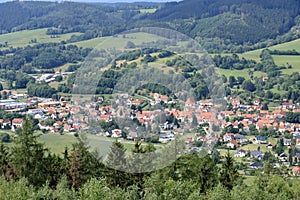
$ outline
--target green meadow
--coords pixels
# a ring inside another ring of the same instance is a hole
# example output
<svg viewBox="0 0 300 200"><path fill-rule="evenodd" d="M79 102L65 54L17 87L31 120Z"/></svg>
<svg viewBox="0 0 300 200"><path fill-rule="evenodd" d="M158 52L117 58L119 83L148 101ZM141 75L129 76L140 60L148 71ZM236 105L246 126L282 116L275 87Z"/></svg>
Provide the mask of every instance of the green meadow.
<svg viewBox="0 0 300 200"><path fill-rule="evenodd" d="M300 56L295 56L277 55L273 55L274 60L277 65L282 66L282 65L285 66L291 65L293 67L290 69L286 69L282 70L282 73L285 74L292 74L294 72L300 72Z"/></svg>
<svg viewBox="0 0 300 200"><path fill-rule="evenodd" d="M71 148L73 143L75 143L77 140L74 136L70 135L51 134L50 134L41 134L39 138L40 141L45 144L46 148L47 148L53 153L57 154L61 154L64 152L65 148L66 147Z"/></svg>
<svg viewBox="0 0 300 200"><path fill-rule="evenodd" d="M277 49L275 50L285 50L283 51L289 50L293 50L293 49L297 51L300 51L300 39L296 39L298 40L295 40L281 44L276 45L271 47L269 47L269 49L273 50Z"/></svg>
<svg viewBox="0 0 300 200"><path fill-rule="evenodd" d="M39 138L40 141L45 144L46 148L50 148L48 149L53 153L58 154L62 154L64 151L67 146L69 150L73 146L71 145L77 142L77 138L72 135L68 134L61 135L59 134L53 133L49 133L47 134L41 134ZM117 140L116 138L111 138L102 136L92 135L88 134L90 135L86 135L85 139L83 139L93 152L93 150L96 150L101 156L105 156L109 151L110 147L112 143L113 142ZM129 151L133 148L135 143L132 141L124 140L120 138L118 141L122 142L125 148ZM162 148L162 144L157 144L154 146L158 149ZM146 146L146 143L142 144Z"/></svg>
<svg viewBox="0 0 300 200"><path fill-rule="evenodd" d="M29 45L31 42L29 41L36 39L38 44L39 43L46 43L53 42L55 43L63 41L69 39L73 35L80 35L80 33L72 33L57 35L57 37L55 38L51 38L51 36L46 34L47 29L45 27L44 29L28 30L21 31L5 34L0 35L0 43L4 44L7 41L9 46L17 47L21 47Z"/></svg>
<svg viewBox="0 0 300 200"><path fill-rule="evenodd" d="M104 37L96 38L88 40L72 43L81 47L89 48L93 48L98 47L96 48L111 49L115 48L118 49L124 49L129 41L134 43L136 45L142 45L140 44L156 41L163 38L156 35L151 34L147 33L139 32L137 33L131 33L125 34L127 33L122 34L122 33L116 36L112 37Z"/></svg>
<svg viewBox="0 0 300 200"><path fill-rule="evenodd" d="M140 13L144 14L145 13L152 13L156 12L157 9L155 8L151 8L149 9L140 9Z"/></svg>

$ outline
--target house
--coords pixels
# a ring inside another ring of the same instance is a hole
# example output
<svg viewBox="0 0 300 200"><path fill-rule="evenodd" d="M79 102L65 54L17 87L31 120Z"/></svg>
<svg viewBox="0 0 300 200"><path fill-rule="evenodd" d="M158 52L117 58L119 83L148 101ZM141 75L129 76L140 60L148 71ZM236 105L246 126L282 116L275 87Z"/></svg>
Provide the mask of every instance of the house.
<svg viewBox="0 0 300 200"><path fill-rule="evenodd" d="M263 77L262 80L264 82L268 81L269 78L267 77Z"/></svg>
<svg viewBox="0 0 300 200"><path fill-rule="evenodd" d="M293 131L293 137L295 137L300 136L300 132L299 131L295 131L294 133Z"/></svg>
<svg viewBox="0 0 300 200"><path fill-rule="evenodd" d="M255 169L259 169L264 167L264 164L261 162L254 162L250 164L249 167L250 168Z"/></svg>
<svg viewBox="0 0 300 200"><path fill-rule="evenodd" d="M195 105L195 101L193 97L189 97L186 101L185 103L185 107L193 107Z"/></svg>
<svg viewBox="0 0 300 200"><path fill-rule="evenodd" d="M293 175L296 176L300 176L300 167L298 166L297 166L293 168L292 171Z"/></svg>
<svg viewBox="0 0 300 200"><path fill-rule="evenodd" d="M164 134L160 134L159 141L163 143L166 143L175 139L174 133L171 131L169 132Z"/></svg>
<svg viewBox="0 0 300 200"><path fill-rule="evenodd" d="M71 130L71 125L67 124L64 124L63 127L64 132L70 132Z"/></svg>
<svg viewBox="0 0 300 200"><path fill-rule="evenodd" d="M283 140L284 146L291 146L292 145L292 141L293 140L289 139L284 138L284 142Z"/></svg>
<svg viewBox="0 0 300 200"><path fill-rule="evenodd" d="M246 151L242 149L238 150L237 150L234 155L234 157L245 157L246 155Z"/></svg>
<svg viewBox="0 0 300 200"><path fill-rule="evenodd" d="M119 129L115 129L110 132L112 133L111 136L113 138L118 138L122 137L122 131Z"/></svg>
<svg viewBox="0 0 300 200"><path fill-rule="evenodd" d="M8 119L4 120L2 123L2 127L0 128L4 129L8 129L9 128L10 130L11 125L11 121Z"/></svg>
<svg viewBox="0 0 300 200"><path fill-rule="evenodd" d="M223 136L223 141L226 142L230 141L234 139L234 134L232 133L228 133Z"/></svg>
<svg viewBox="0 0 300 200"><path fill-rule="evenodd" d="M260 105L261 101L260 99L255 99L257 100L254 100L253 104L257 106Z"/></svg>
<svg viewBox="0 0 300 200"><path fill-rule="evenodd" d="M227 147L233 149L238 147L239 146L236 140L234 140L230 141L228 144L227 142Z"/></svg>
<svg viewBox="0 0 300 200"><path fill-rule="evenodd" d="M200 100L200 105L202 108L205 107L212 107L213 105L213 100L211 99L207 99L205 100Z"/></svg>
<svg viewBox="0 0 300 200"><path fill-rule="evenodd" d="M240 142L238 143L242 143L247 142L247 140L244 135L238 134L238 133L234 135L234 138L238 141Z"/></svg>
<svg viewBox="0 0 300 200"><path fill-rule="evenodd" d="M270 142L267 146L268 149L273 149L274 145L271 143Z"/></svg>
<svg viewBox="0 0 300 200"><path fill-rule="evenodd" d="M293 109L294 108L294 104L291 102L282 102L282 109Z"/></svg>
<svg viewBox="0 0 300 200"><path fill-rule="evenodd" d="M14 118L12 121L12 126L11 127L12 131L14 131L18 128L22 127L23 123L23 119L21 118Z"/></svg>
<svg viewBox="0 0 300 200"><path fill-rule="evenodd" d="M133 131L130 131L127 136L127 139L131 140L135 140L139 137L138 136L137 132Z"/></svg>
<svg viewBox="0 0 300 200"><path fill-rule="evenodd" d="M167 121L167 122L164 123L164 128L165 130L169 130L173 128L173 125Z"/></svg>
<svg viewBox="0 0 300 200"><path fill-rule="evenodd" d="M288 156L284 153L281 153L279 156L279 158L282 162L287 161Z"/></svg>
<svg viewBox="0 0 300 200"><path fill-rule="evenodd" d="M191 147L188 151L188 153L199 153L200 152L200 148L198 147Z"/></svg>
<svg viewBox="0 0 300 200"><path fill-rule="evenodd" d="M265 136L256 136L255 141L255 143L260 144L267 144L266 138L267 139Z"/></svg>
<svg viewBox="0 0 300 200"><path fill-rule="evenodd" d="M48 127L45 123L46 122L40 122L38 125L41 131L42 130L50 130L51 129L49 125Z"/></svg>
<svg viewBox="0 0 300 200"><path fill-rule="evenodd" d="M258 150L252 150L251 152L250 150L250 155L251 157L256 159L261 160L263 156L262 152Z"/></svg>

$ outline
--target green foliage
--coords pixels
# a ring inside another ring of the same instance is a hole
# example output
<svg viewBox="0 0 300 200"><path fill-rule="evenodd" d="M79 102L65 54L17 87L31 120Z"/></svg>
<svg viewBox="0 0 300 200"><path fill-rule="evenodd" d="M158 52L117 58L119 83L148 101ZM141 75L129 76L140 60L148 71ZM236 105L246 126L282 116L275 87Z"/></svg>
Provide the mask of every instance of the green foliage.
<svg viewBox="0 0 300 200"><path fill-rule="evenodd" d="M287 112L285 116L285 120L288 122L293 123L300 123L300 113L298 112Z"/></svg>
<svg viewBox="0 0 300 200"><path fill-rule="evenodd" d="M228 151L225 157L225 160L223 164L222 165L222 169L220 173L220 180L223 186L229 190L229 191L233 189L233 188L237 183L239 176L238 171L237 173L237 169L234 165L234 161L233 158L229 153L229 151Z"/></svg>
<svg viewBox="0 0 300 200"><path fill-rule="evenodd" d="M91 49L86 49L80 48L74 45L63 45L56 43L46 43L44 44L36 44L36 45L17 48L12 48L9 50L4 52L5 56L0 64L0 69L6 69L8 68L12 70L18 70L23 69L23 71L36 72L28 68L33 67L40 69L51 69L63 65L67 63L76 63L83 60L87 56Z"/></svg>
<svg viewBox="0 0 300 200"><path fill-rule="evenodd" d="M256 86L249 80L245 80L247 81L244 81L242 85L243 89L250 92L254 92L256 90Z"/></svg>
<svg viewBox="0 0 300 200"><path fill-rule="evenodd" d="M23 125L22 129L17 129L17 137L14 142L14 144L11 150L12 154L11 162L14 168L17 177L23 177L27 178L30 183L37 186L41 186L45 183L47 174L47 166L43 165L43 163L46 159L45 152L46 150L43 145L37 141L37 136L33 136L33 129L32 122L27 116Z"/></svg>
<svg viewBox="0 0 300 200"><path fill-rule="evenodd" d="M84 143L83 141L79 140L77 143L73 144L72 151L69 160L69 174L71 178L71 187L75 189L75 190L79 190L84 184L85 183L93 177L98 177L102 176L103 168L103 164L101 164L97 155L95 154L90 153L88 148Z"/></svg>
<svg viewBox="0 0 300 200"><path fill-rule="evenodd" d="M224 69L234 69L241 70L247 68L254 68L256 64L257 65L256 61L252 60L247 60L244 58L240 59L236 54L231 55L233 56L224 56L218 55L214 56L213 60L217 67Z"/></svg>
<svg viewBox="0 0 300 200"><path fill-rule="evenodd" d="M105 174L108 185L116 187L126 188L129 185L128 180L128 174L124 171L126 166L126 154L125 156L126 150L123 144L117 141L112 144L109 154L108 152L107 162L108 168Z"/></svg>
<svg viewBox="0 0 300 200"><path fill-rule="evenodd" d="M50 87L47 83L44 82L39 84L31 83L27 84L27 89L28 93L30 96L34 96L48 98L52 98L53 95L57 93L57 92L54 88Z"/></svg>

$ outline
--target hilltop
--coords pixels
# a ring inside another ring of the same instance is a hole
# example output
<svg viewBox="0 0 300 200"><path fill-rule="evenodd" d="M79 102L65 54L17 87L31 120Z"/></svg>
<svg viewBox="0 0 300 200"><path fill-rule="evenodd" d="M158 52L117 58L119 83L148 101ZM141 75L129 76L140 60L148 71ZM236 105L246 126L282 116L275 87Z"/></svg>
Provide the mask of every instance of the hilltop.
<svg viewBox="0 0 300 200"><path fill-rule="evenodd" d="M300 37L296 30L299 26L300 22L300 5L299 1L293 0L283 1L275 0L262 2L258 0L249 2L245 0L239 1L234 0L228 1L215 0L211 1L203 0L185 0L180 2L172 2L163 4L155 3L148 3L96 4L86 3L64 2L63 3L51 2L14 1L0 4L0 33L5 33L23 30L42 28L49 28L48 34L57 34L75 32L80 32L85 34L80 38L75 39L79 41L93 38L101 36L110 36L132 28L144 26L157 26L171 28L184 33L198 40L204 47L210 51L218 51L222 50L231 51L244 51L250 48L257 48L256 44L263 45L286 42ZM18 10L18 12L13 12L13 10Z"/></svg>

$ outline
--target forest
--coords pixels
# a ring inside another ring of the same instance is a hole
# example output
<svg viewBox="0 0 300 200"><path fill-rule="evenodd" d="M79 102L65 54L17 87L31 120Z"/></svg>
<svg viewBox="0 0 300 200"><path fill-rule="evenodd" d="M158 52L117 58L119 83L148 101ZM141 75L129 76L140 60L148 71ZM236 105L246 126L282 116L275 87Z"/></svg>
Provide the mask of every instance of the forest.
<svg viewBox="0 0 300 200"><path fill-rule="evenodd" d="M218 52L222 51L231 52L243 52L251 49L255 49L289 41L300 37L299 31L300 17L299 19L300 6L298 1L294 0L290 0L283 2L279 0L275 0L264 2L257 0L249 2L245 0L241 1L233 0L229 1L213 0L215 1L197 0L185 0L180 2L172 2L164 4L94 4L65 2L61 3L55 2L37 2L15 1L0 4L0 33L6 33L21 30L30 30L40 28L48 28L47 34L52 35L57 35L65 33L78 32L84 33L81 35L75 35L68 41L71 42L85 40L97 37L110 36L134 28L148 26L155 26L169 28L182 32L197 40L206 49L211 52ZM149 9L150 7L157 10L153 13L142 13L140 9ZM17 14L10 11L17 8Z"/></svg>

